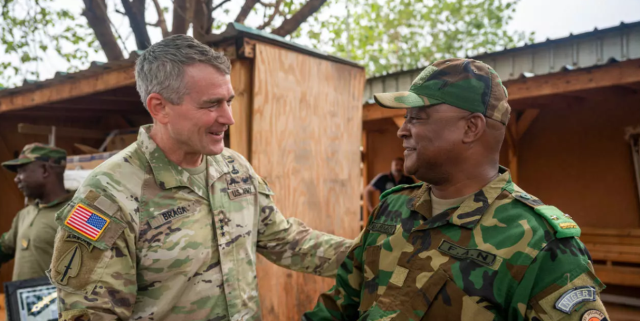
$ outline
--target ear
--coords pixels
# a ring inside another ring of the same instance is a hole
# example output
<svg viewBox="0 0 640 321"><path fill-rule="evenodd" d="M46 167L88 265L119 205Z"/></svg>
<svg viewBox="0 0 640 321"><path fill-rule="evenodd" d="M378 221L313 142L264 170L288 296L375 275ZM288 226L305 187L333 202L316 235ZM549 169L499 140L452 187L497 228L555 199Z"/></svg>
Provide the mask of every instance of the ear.
<svg viewBox="0 0 640 321"><path fill-rule="evenodd" d="M472 113L467 118L465 129L463 136L463 143L467 144L472 143L476 141L481 137L484 132L486 128L486 118L482 114L478 113Z"/></svg>
<svg viewBox="0 0 640 321"><path fill-rule="evenodd" d="M147 98L147 108L153 119L161 124L165 124L169 122L169 117L168 102L160 95L156 93L151 93Z"/></svg>
<svg viewBox="0 0 640 321"><path fill-rule="evenodd" d="M47 178L52 175L52 171L50 167L47 163L41 163L43 164L39 164L39 168L40 167L42 172L42 176L43 178Z"/></svg>

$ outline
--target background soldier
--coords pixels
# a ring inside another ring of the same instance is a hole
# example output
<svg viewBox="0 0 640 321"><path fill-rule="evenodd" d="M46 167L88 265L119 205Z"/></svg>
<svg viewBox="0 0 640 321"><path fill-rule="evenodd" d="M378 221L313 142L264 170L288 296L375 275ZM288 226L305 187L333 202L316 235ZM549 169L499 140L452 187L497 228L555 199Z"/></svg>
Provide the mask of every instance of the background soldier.
<svg viewBox="0 0 640 321"><path fill-rule="evenodd" d="M64 183L64 174L67 156L65 150L37 143L24 146L19 158L2 163L3 167L17 174L14 180L24 195L36 201L17 213L13 221L11 229L0 237L0 264L15 258L12 281L22 280L46 276L45 271L49 269L53 251L53 243L58 227L54 220L55 213L63 207L71 198L72 194L65 190Z"/></svg>

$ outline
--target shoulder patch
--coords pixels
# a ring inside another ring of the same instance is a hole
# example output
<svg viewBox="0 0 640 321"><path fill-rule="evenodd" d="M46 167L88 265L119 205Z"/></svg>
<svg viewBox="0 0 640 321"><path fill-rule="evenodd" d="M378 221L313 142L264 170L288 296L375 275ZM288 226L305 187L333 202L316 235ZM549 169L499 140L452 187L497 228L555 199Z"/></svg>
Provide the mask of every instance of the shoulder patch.
<svg viewBox="0 0 640 321"><path fill-rule="evenodd" d="M419 182L419 183L408 185L404 185L406 184L396 186L384 192L380 195L380 201L384 200L385 198L394 193L401 190L418 187L422 187L423 184L424 186L424 182Z"/></svg>
<svg viewBox="0 0 640 321"><path fill-rule="evenodd" d="M580 237L581 231L577 224L571 219L569 215L565 214L556 207L547 205L542 205L544 206L539 206L534 209L536 213L540 215L546 219L550 226L552 226L556 232L556 238L576 237Z"/></svg>

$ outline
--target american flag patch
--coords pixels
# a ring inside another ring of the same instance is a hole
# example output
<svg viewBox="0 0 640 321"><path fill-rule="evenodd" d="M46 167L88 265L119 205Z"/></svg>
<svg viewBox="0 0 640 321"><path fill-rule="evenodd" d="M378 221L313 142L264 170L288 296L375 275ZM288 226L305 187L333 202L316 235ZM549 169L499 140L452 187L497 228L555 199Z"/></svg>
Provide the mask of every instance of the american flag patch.
<svg viewBox="0 0 640 321"><path fill-rule="evenodd" d="M109 219L99 214L78 203L65 222L65 225L69 227L94 241L98 239L102 233L106 228L110 221Z"/></svg>

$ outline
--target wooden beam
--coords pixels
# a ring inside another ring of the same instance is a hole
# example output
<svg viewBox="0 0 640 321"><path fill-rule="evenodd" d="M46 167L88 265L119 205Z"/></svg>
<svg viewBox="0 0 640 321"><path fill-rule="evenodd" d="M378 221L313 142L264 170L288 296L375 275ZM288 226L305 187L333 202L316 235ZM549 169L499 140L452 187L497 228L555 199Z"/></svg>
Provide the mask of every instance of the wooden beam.
<svg viewBox="0 0 640 321"><path fill-rule="evenodd" d="M108 132L99 130L79 129L75 128L57 127L56 125L55 135L62 137L72 137L95 138L107 138ZM18 132L24 134L49 135L52 133L52 127L50 126L31 125L31 124L20 123L18 126Z"/></svg>
<svg viewBox="0 0 640 321"><path fill-rule="evenodd" d="M367 121L386 118L403 117L406 113L405 109L393 109L383 108L375 104L368 104L363 107L363 121Z"/></svg>
<svg viewBox="0 0 640 321"><path fill-rule="evenodd" d="M48 85L42 85L46 87L22 91L8 96L0 97L0 113L6 112L12 110L16 110L73 98L92 94L112 89L135 84L134 70L136 66L132 65L127 67L113 70L107 70L84 78L64 80Z"/></svg>
<svg viewBox="0 0 640 321"><path fill-rule="evenodd" d="M518 120L517 123L517 136L516 134L517 139L520 139L538 115L540 111L539 109L526 109Z"/></svg>
<svg viewBox="0 0 640 321"><path fill-rule="evenodd" d="M362 217L362 229L366 228L369 218L370 214L367 205L367 196L364 190L368 184L368 172L367 149L367 131L363 129L362 132L361 143L362 149L361 153L362 161L362 168L361 173L363 182L361 191L362 195L361 199Z"/></svg>
<svg viewBox="0 0 640 321"><path fill-rule="evenodd" d="M252 85L253 67L253 60L237 59L232 61L231 81L235 94L235 98L233 102L232 114L236 123L229 128L230 148L244 156L247 160L251 160L251 133L252 123L251 116L253 108L253 103L252 99L253 93Z"/></svg>
<svg viewBox="0 0 640 321"><path fill-rule="evenodd" d="M404 116L396 116L398 117L394 117L393 120L399 128L403 125L405 120Z"/></svg>
<svg viewBox="0 0 640 321"><path fill-rule="evenodd" d="M508 91L509 95L509 100L517 100L540 96L566 93L574 91L632 84L640 81L640 59L635 59L617 63L585 69L580 69L573 71L561 72L524 79L506 81L504 84Z"/></svg>
<svg viewBox="0 0 640 321"><path fill-rule="evenodd" d="M505 139L506 143L505 146L507 149L507 166L510 170L512 181L517 184L518 176L518 162L517 145L518 139L517 132L517 124L516 117L511 117L507 125L507 129L505 135Z"/></svg>

